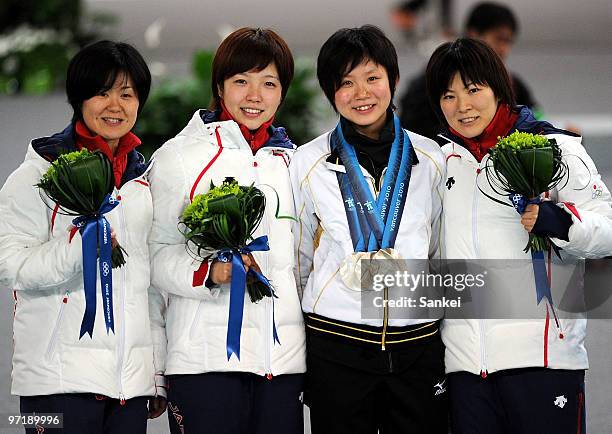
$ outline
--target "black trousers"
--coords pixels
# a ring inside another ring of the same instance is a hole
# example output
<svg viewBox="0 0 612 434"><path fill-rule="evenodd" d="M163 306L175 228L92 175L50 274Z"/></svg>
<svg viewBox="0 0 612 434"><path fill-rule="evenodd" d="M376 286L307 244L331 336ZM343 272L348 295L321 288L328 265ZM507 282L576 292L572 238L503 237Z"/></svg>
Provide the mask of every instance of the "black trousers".
<svg viewBox="0 0 612 434"><path fill-rule="evenodd" d="M438 335L433 339L396 350L383 351L378 347L369 348L307 331L307 374L305 402L310 409L312 434L448 434L447 396L443 361L444 347Z"/></svg>
<svg viewBox="0 0 612 434"><path fill-rule="evenodd" d="M26 434L39 434L43 432L48 432L54 434L145 434L147 429L148 411L146 397L138 397L127 400L123 406L119 400L105 397L99 395L85 394L61 394L20 397L20 413L63 413L63 429L53 429L49 428L43 429L29 428L25 430Z"/></svg>
<svg viewBox="0 0 612 434"><path fill-rule="evenodd" d="M448 374L452 434L586 434L585 413L584 370L557 370L542 368L530 368L500 371L489 375L485 378L466 372Z"/></svg>
<svg viewBox="0 0 612 434"><path fill-rule="evenodd" d="M304 428L302 396L304 379L302 374L276 376L271 379L254 374L234 372L230 373L210 373L190 375L168 375L168 415L171 434L303 434Z"/></svg>

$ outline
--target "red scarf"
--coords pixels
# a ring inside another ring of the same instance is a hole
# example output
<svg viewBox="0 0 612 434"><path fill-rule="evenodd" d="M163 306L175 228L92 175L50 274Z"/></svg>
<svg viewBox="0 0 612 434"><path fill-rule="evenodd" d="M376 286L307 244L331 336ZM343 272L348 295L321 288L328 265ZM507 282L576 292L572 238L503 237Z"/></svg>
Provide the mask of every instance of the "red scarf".
<svg viewBox="0 0 612 434"><path fill-rule="evenodd" d="M232 116L226 108L222 100L221 105L222 111L220 117L220 121L226 121L231 120L237 123L244 137L252 150L254 154L269 140L270 136L268 129L272 124L274 116L269 120L261 125L257 130L253 131L250 130L245 126L237 122Z"/></svg>
<svg viewBox="0 0 612 434"><path fill-rule="evenodd" d="M503 137L507 135L518 119L518 114L511 111L507 104L499 104L497 111L493 119L480 135L473 138L466 138L449 126L449 130L455 135L462 139L466 147L479 163L487 153L488 150L496 145L499 137Z"/></svg>
<svg viewBox="0 0 612 434"><path fill-rule="evenodd" d="M87 127L82 121L77 121L75 129L76 135L75 139L76 145L79 150L85 148L92 152L98 150L105 154L112 163L115 181L115 185L118 189L121 184L121 180L127 166L127 154L142 143L139 138L130 131L120 139L114 156L107 142L99 135L93 135Z"/></svg>

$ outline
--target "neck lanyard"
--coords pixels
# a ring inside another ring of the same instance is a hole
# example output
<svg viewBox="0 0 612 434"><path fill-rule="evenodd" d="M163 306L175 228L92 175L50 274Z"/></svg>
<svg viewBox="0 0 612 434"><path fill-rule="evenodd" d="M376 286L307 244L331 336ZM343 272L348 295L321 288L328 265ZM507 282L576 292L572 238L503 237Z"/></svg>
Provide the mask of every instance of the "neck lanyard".
<svg viewBox="0 0 612 434"><path fill-rule="evenodd" d="M346 141L339 122L332 135L332 146L338 153L347 173L338 173L338 179L355 251L373 251L394 246L407 195L412 166L411 157L411 150L412 146L408 136L402 129L398 118L394 116L395 135L391 150L387 171L385 175L382 188L376 200L362 172L353 146Z"/></svg>

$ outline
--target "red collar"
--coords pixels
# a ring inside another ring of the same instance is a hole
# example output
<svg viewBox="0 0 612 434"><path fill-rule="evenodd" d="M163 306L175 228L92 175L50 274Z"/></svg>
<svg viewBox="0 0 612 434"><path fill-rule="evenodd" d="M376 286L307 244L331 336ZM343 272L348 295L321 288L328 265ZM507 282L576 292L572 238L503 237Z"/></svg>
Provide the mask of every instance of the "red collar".
<svg viewBox="0 0 612 434"><path fill-rule="evenodd" d="M499 137L503 137L507 135L518 119L518 114L511 111L508 105L504 104L499 104L497 111L493 119L480 135L473 138L466 138L449 126L449 130L455 135L462 139L465 145L479 163L487 153L489 149L495 146Z"/></svg>
<svg viewBox="0 0 612 434"><path fill-rule="evenodd" d="M92 152L98 150L105 154L111 162L115 159L121 158L125 156L135 148L141 144L140 139L130 131L120 139L114 156L108 144L100 135L92 134L85 124L79 120L76 124L75 130L76 134L76 145L78 149L86 148Z"/></svg>
<svg viewBox="0 0 612 434"><path fill-rule="evenodd" d="M220 121L224 121L231 120L237 123L244 137L251 148L253 153L255 153L262 147L263 147L270 137L269 128L274 120L274 116L269 120L261 125L257 130L253 131L250 130L245 126L235 121L235 120L226 108L222 100L221 102L221 107L222 109L220 117Z"/></svg>
<svg viewBox="0 0 612 434"><path fill-rule="evenodd" d="M77 121L75 128L75 142L76 146L79 150L84 147L93 152L98 150L105 154L112 163L115 185L118 189L121 185L121 181L124 173L127 167L127 155L136 147L142 143L137 136L130 132L120 138L115 154L113 154L107 142L99 135L93 135L82 121Z"/></svg>

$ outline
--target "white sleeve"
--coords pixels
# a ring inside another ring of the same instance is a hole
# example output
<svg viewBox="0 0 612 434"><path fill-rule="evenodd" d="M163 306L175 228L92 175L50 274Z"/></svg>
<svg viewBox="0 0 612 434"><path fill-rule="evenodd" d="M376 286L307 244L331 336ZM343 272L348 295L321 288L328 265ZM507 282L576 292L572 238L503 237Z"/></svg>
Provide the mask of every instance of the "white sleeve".
<svg viewBox="0 0 612 434"><path fill-rule="evenodd" d="M309 189L309 180L301 172L299 167L300 163L299 153L296 153L291 162L289 169L297 218L293 228L295 245L296 264L295 271L297 285L300 296L302 295L311 272L314 252L314 238L318 223Z"/></svg>
<svg viewBox="0 0 612 434"><path fill-rule="evenodd" d="M0 193L0 283L14 290L47 290L58 289L77 279L82 279L82 249L80 236L75 236L71 243L68 227L65 233L50 239L51 230L47 205L43 202L38 188L34 186L40 179L42 173L30 162L26 161L14 172L9 176Z"/></svg>
<svg viewBox="0 0 612 434"><path fill-rule="evenodd" d="M204 284L208 276L209 267L200 268L202 263L191 256L187 250L184 236L179 230L179 220L185 207L189 204L188 192L189 187L185 178L182 157L173 149L163 146L153 156L153 166L149 174L153 206L153 220L150 238L151 264L151 279L152 285L158 288L162 288L170 294L189 298L202 299L218 296L219 288L207 288ZM204 273L203 278L198 278L193 274L199 270Z"/></svg>
<svg viewBox="0 0 612 434"><path fill-rule="evenodd" d="M589 258L599 258L612 255L612 198L609 190L604 183L592 160L580 143L574 141L565 147L563 157L569 168L569 181L558 193L558 205L568 212L572 218L573 223L569 230L568 241L552 238L553 243L567 252L575 256Z"/></svg>

